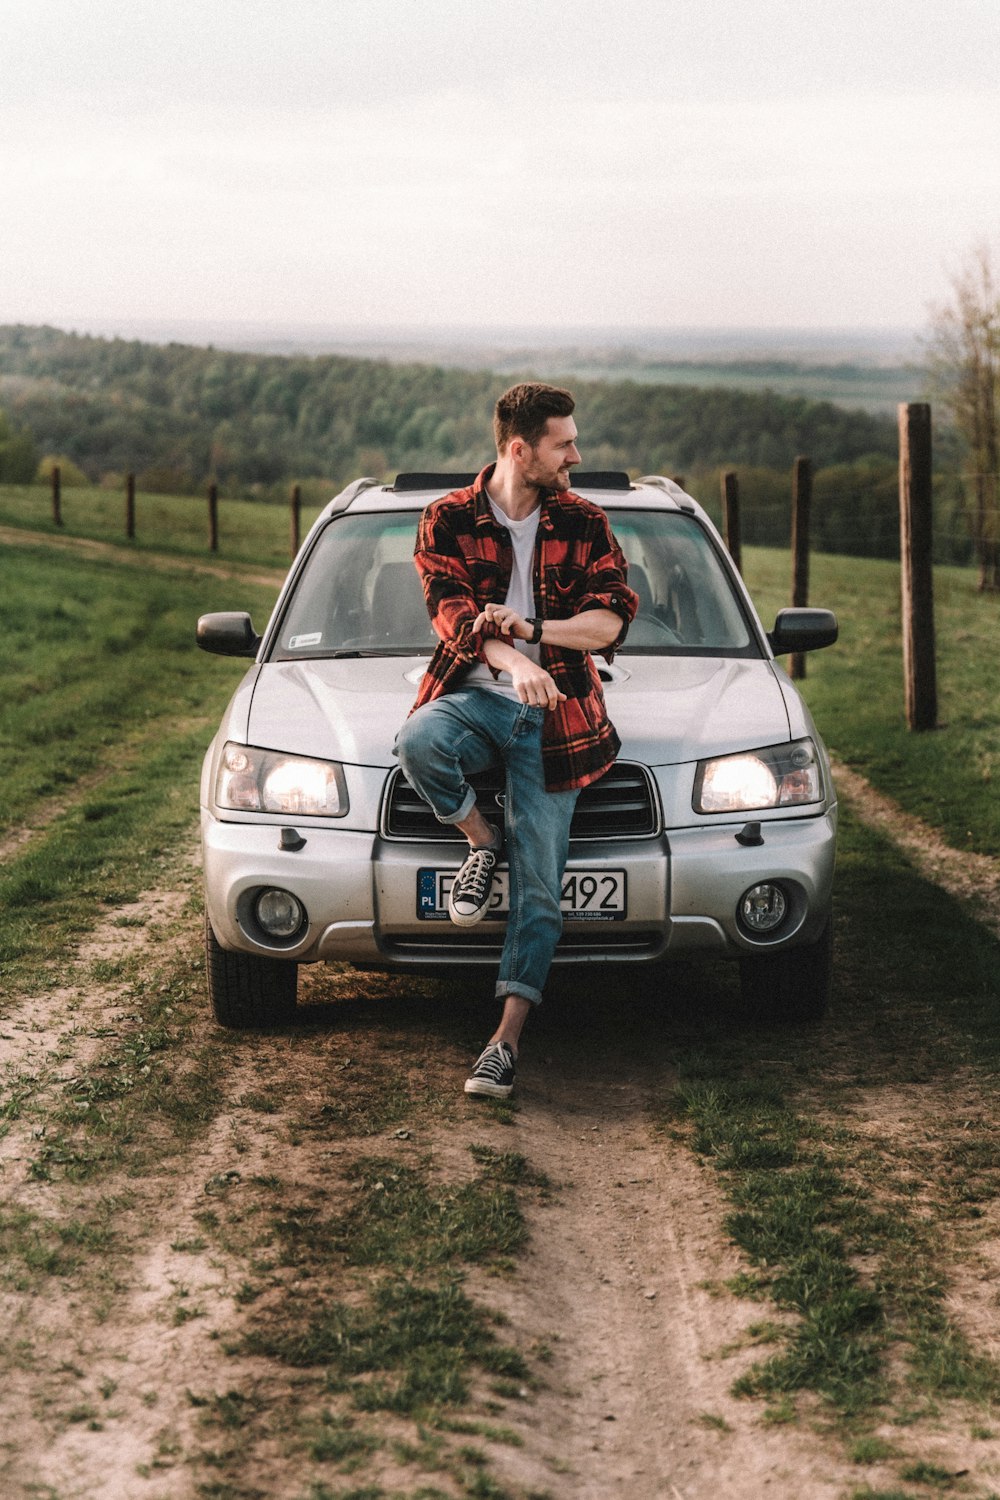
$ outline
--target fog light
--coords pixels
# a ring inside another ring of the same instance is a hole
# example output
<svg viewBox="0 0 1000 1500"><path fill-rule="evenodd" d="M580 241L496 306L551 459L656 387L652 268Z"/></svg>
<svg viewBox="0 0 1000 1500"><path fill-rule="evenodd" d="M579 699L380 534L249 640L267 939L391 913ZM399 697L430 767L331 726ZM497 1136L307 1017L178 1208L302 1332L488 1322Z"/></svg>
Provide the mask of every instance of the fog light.
<svg viewBox="0 0 1000 1500"><path fill-rule="evenodd" d="M768 883L763 883L754 886L745 892L739 903L738 914L742 924L752 935L762 935L774 931L784 919L787 909L787 898L779 885Z"/></svg>
<svg viewBox="0 0 1000 1500"><path fill-rule="evenodd" d="M288 939L297 934L304 924L304 910L300 902L288 892L278 889L270 889L262 892L257 897L254 908L255 917L263 931L270 937Z"/></svg>

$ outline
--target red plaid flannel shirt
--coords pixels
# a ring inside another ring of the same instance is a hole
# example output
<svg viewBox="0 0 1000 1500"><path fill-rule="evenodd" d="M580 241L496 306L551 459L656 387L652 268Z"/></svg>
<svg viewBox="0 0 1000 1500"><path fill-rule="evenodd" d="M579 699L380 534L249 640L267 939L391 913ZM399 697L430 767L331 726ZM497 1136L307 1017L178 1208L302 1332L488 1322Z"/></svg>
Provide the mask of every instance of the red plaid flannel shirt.
<svg viewBox="0 0 1000 1500"><path fill-rule="evenodd" d="M485 660L483 639L501 634L495 626L474 634L471 625L488 602L504 602L514 563L509 531L496 524L485 486L494 468L490 464L471 485L431 503L421 516L414 555L432 622L440 640L423 679L413 710L459 686L470 664ZM621 615L622 629L615 642L601 654L610 662L638 608L638 598L626 585L627 565L602 509L569 492L543 492L534 560L534 606L539 619L566 619L590 609L607 608ZM621 743L607 716L599 675L589 652L541 644L541 661L567 699L545 713L542 750L546 789L552 792L580 788L599 778L614 761Z"/></svg>

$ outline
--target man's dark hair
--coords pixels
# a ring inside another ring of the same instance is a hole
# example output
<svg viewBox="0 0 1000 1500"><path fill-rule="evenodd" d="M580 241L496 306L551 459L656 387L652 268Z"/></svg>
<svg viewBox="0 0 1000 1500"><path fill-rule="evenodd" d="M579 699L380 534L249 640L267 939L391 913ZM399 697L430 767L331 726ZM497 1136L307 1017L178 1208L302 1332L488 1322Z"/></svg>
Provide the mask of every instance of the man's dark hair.
<svg viewBox="0 0 1000 1500"><path fill-rule="evenodd" d="M519 437L533 448L544 435L549 417L568 417L574 412L575 400L569 391L542 383L526 382L510 387L497 401L494 414L494 435L498 452L503 451L514 437Z"/></svg>

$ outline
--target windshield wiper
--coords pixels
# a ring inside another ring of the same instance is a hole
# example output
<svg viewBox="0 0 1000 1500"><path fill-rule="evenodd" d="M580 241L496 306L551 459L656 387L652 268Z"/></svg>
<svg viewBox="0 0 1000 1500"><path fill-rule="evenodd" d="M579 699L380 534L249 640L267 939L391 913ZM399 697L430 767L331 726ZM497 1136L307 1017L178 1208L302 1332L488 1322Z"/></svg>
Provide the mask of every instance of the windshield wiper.
<svg viewBox="0 0 1000 1500"><path fill-rule="evenodd" d="M323 653L329 659L345 659L369 657L406 657L416 654L408 651L370 649L345 648Z"/></svg>

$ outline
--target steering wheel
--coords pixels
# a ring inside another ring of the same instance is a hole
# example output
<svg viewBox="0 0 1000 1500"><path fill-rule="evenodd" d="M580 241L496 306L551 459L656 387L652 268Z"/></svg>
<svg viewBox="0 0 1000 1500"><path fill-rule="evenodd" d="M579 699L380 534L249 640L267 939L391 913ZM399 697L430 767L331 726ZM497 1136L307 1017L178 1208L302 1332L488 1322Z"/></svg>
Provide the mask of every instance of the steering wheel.
<svg viewBox="0 0 1000 1500"><path fill-rule="evenodd" d="M628 638L634 644L647 644L654 645L658 643L677 645L684 644L679 634L656 615L646 611L639 611L630 629ZM637 627L640 634L644 631L652 634L653 639L645 641L636 639ZM651 633L648 627L652 627Z"/></svg>

